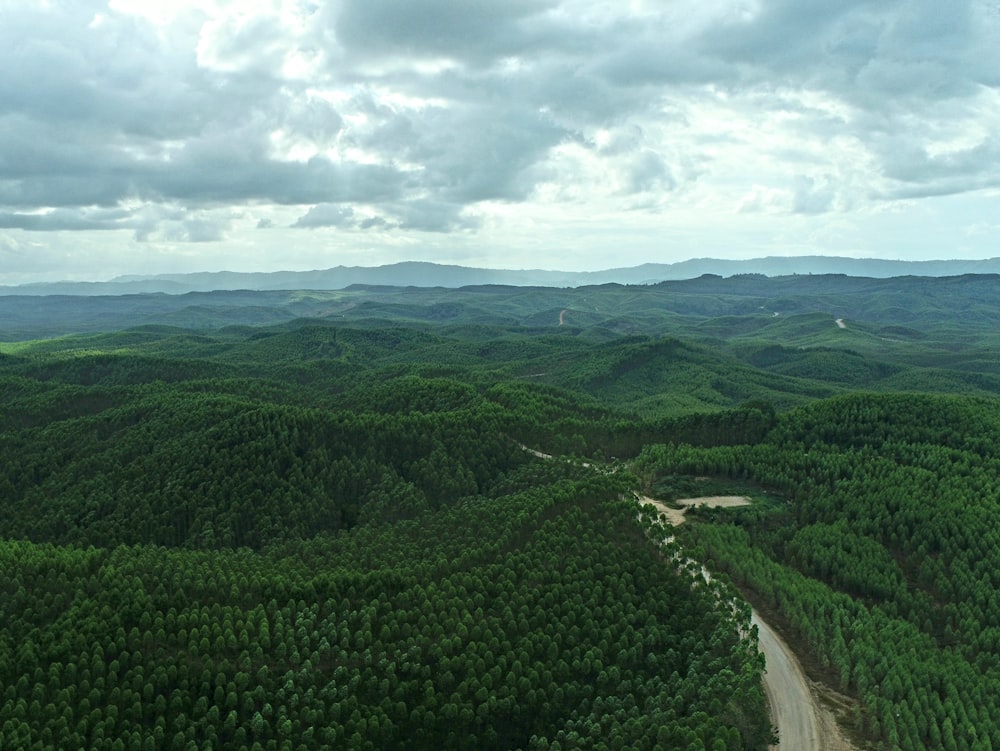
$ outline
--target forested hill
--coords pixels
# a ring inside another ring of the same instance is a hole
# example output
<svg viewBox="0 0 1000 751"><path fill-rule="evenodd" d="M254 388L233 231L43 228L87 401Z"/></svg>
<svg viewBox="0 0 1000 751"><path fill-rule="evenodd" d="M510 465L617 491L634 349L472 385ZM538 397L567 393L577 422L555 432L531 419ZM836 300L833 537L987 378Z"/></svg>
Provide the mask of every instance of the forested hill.
<svg viewBox="0 0 1000 751"><path fill-rule="evenodd" d="M849 724L892 749L989 749L1000 745L1000 602L997 597L1000 566L1000 406L994 398L856 394L823 401L782 416L764 442L739 446L704 448L680 445L649 446L634 467L655 483L676 482L676 476L707 475L744 478L789 498L790 504L758 508L731 523L691 525L679 531L688 544L731 575L761 607L781 618L790 637L810 646L828 683L860 700Z"/></svg>
<svg viewBox="0 0 1000 751"><path fill-rule="evenodd" d="M1000 276L977 275L942 278L913 277L878 279L832 275L771 278L750 275L726 278L709 276L648 286L611 285L575 288L482 286L458 289L359 287L333 292L309 291L229 292L101 297L0 297L0 342L131 329L138 345L99 342L94 351L147 358L163 349L173 359L190 340L198 367L258 369L259 357L284 359L286 350L297 368L334 370L338 375L367 361L353 342L369 334L337 335L336 330L402 332L398 352L376 354L410 361L428 356L443 365L453 361L463 367L471 355L509 376L528 377L613 400L720 407L762 395L782 407L848 387L996 393L1000 386L995 350L1000 344ZM190 339L194 331L222 338L211 346ZM667 382L697 370L680 393ZM680 343L670 354L661 342L650 350L642 344L665 339ZM224 352L240 350L227 362Z"/></svg>
<svg viewBox="0 0 1000 751"><path fill-rule="evenodd" d="M728 586L687 569L631 497L636 481L625 470L607 475L572 461L544 461L521 448L524 443L567 455L639 446L639 432L658 430L587 394L510 375L554 354L580 363L583 343L564 352L529 333L435 332L412 327L344 328L312 321L270 328L201 332L159 328L4 345L0 365L0 748L465 749L639 748L764 749L771 733L748 608ZM766 408L749 406L676 423L690 435L721 435L729 425L760 433L772 417Z"/></svg>
<svg viewBox="0 0 1000 751"><path fill-rule="evenodd" d="M750 275L723 277L708 274L695 278L644 285L610 284L580 287L479 285L459 288L354 285L342 290L205 291L181 294L69 295L0 294L0 341L5 341L124 329L142 325L167 325L210 330L232 325L268 325L306 317L342 322L381 321L554 327L560 324L575 329L600 329L616 335L626 333L785 339L815 336L804 316L814 314L852 322L874 339L916 341L957 335L962 340L984 336L1000 317L1000 276L972 275L939 278L925 277L864 278L839 275L804 275L777 277Z"/></svg>
<svg viewBox="0 0 1000 751"><path fill-rule="evenodd" d="M771 734L747 597L766 610L812 660L814 677L845 693L851 730L888 748L1000 748L1000 658L994 590L1000 432L997 280L714 277L644 287L401 289L45 299L4 321L0 349L0 748L717 749L765 749ZM692 513L673 541L633 499L637 490L669 500L716 491L752 496L749 509ZM717 572L708 583L693 558Z"/></svg>

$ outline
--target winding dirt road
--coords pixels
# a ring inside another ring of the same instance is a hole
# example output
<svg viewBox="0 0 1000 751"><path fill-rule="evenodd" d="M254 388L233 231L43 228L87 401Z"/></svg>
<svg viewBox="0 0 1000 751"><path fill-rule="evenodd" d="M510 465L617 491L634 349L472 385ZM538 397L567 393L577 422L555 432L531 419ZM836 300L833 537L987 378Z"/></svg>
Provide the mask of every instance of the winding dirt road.
<svg viewBox="0 0 1000 751"><path fill-rule="evenodd" d="M773 722L777 727L779 743L771 748L783 751L859 751L843 735L832 712L820 702L817 690L807 679L800 663L786 643L754 609L751 620L758 630L758 645L765 658L766 670L763 677L764 688L770 707ZM644 496L638 496L639 503L653 506L673 526L685 523L685 512L692 507L702 505L710 507L730 507L746 505L751 502L747 496L714 496L683 499L674 502L682 508L672 508L660 501ZM523 445L522 449L540 458L551 460L552 456ZM703 574L708 577L709 573L703 568Z"/></svg>
<svg viewBox="0 0 1000 751"><path fill-rule="evenodd" d="M758 627L758 642L766 661L764 687L771 709L772 719L777 726L780 742L772 749L814 751L856 751L856 747L847 740L841 731L831 710L822 704L794 654L781 637L754 610L751 621Z"/></svg>
<svg viewBox="0 0 1000 751"><path fill-rule="evenodd" d="M777 727L780 743L771 748L783 751L856 751L856 747L849 743L842 734L831 711L822 705L816 692L808 680L796 656L784 641L754 610L751 621L758 627L758 644L765 658L764 688L771 708L772 720ZM685 509L694 505L721 506L734 506L749 503L749 499L736 496L684 499L680 503L686 507L682 510L672 509L661 502L645 497L640 498L641 503L652 505L674 525L683 523Z"/></svg>
<svg viewBox="0 0 1000 751"><path fill-rule="evenodd" d="M757 626L759 647L765 658L766 670L763 679L765 692L771 709L772 719L778 730L779 744L770 748L782 751L859 751L843 735L831 710L823 706L814 687L807 679L800 663L786 643L754 610L751 622ZM683 499L675 503L683 508L670 508L662 502L645 496L639 496L640 503L652 505L674 526L684 523L686 509L699 505L714 507L730 507L750 504L750 499L744 496L717 496ZM541 458L552 459L549 455L522 445L523 449Z"/></svg>

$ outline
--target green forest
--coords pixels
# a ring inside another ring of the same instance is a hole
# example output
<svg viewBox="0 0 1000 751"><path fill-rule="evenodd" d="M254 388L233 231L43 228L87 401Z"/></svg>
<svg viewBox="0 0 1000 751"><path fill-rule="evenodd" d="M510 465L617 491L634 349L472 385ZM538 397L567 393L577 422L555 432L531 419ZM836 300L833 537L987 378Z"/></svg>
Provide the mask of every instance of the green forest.
<svg viewBox="0 0 1000 751"><path fill-rule="evenodd" d="M996 357L1000 279L708 278L673 284L584 288L353 289L339 292L231 293L180 300L42 298L36 309L0 326L0 749L21 749L766 749L773 740L751 603L807 654L812 675L852 701L847 731L862 748L1000 750L1000 361ZM670 537L638 493L672 502L708 484L734 488L755 499L748 508L692 510ZM964 310L949 302L958 287L968 292Z"/></svg>

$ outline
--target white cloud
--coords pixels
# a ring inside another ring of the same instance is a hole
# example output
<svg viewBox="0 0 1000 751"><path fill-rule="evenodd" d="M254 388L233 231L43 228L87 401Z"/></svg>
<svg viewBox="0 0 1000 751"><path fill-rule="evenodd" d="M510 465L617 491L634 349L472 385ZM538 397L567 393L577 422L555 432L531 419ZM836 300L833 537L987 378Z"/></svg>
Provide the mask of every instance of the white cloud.
<svg viewBox="0 0 1000 751"><path fill-rule="evenodd" d="M737 202L736 209L737 213L755 213L760 212L781 213L789 211L792 201L792 197L788 191L761 185L753 185L749 191Z"/></svg>
<svg viewBox="0 0 1000 751"><path fill-rule="evenodd" d="M313 267L330 248L376 260L494 257L488 265L601 266L758 251L848 253L884 248L945 256L954 251L943 241L932 249L920 229L934 216L938 236L962 236L962 254L995 255L996 228L982 196L1000 185L1000 15L987 0L845 0L751 0L606 3L595 0L439 0L225 1L159 4L122 0L70 0L56 8L0 0L0 248L6 249L0 282L27 275L25 247L32 246L31 275L103 277L110 264L139 273L147 258L161 265L244 268ZM907 216L915 230L883 239L887 216Z"/></svg>

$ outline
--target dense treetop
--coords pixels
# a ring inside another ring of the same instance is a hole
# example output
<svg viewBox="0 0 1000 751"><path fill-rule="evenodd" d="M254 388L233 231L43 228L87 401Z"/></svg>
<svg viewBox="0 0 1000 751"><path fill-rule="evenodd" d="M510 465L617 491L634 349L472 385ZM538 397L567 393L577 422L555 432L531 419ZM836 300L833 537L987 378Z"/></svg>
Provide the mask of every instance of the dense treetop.
<svg viewBox="0 0 1000 751"><path fill-rule="evenodd" d="M624 472L603 474L576 461L545 461L524 450L526 444L565 454L640 445L635 436L658 426L566 388L492 373L521 346L493 339L476 343L408 329L351 329L304 324L278 330L201 333L149 329L23 345L0 361L0 511L0 746L14 748L498 748L763 748L770 735L749 611L732 590L684 567L629 498L636 479ZM758 414L748 408L706 417L705 431ZM703 428L698 417L681 420L692 435ZM548 347L534 343L528 357L545 357ZM483 358L469 360L468 346L478 347Z"/></svg>
<svg viewBox="0 0 1000 751"><path fill-rule="evenodd" d="M162 315L135 299L132 328L95 324L120 303L80 302L82 333L31 341L25 318L0 354L0 748L234 748L763 749L771 736L747 596L814 656L822 676L856 701L855 727L884 748L1000 748L1000 514L1000 383L995 360L996 280L975 278L923 283L827 278L782 280L704 278L687 284L579 289L357 290L333 293L206 296ZM638 488L670 501L714 486L755 496L748 510L693 511L674 542L631 499ZM947 296L961 287L972 302L960 317ZM705 561L718 574L708 583L693 560Z"/></svg>

